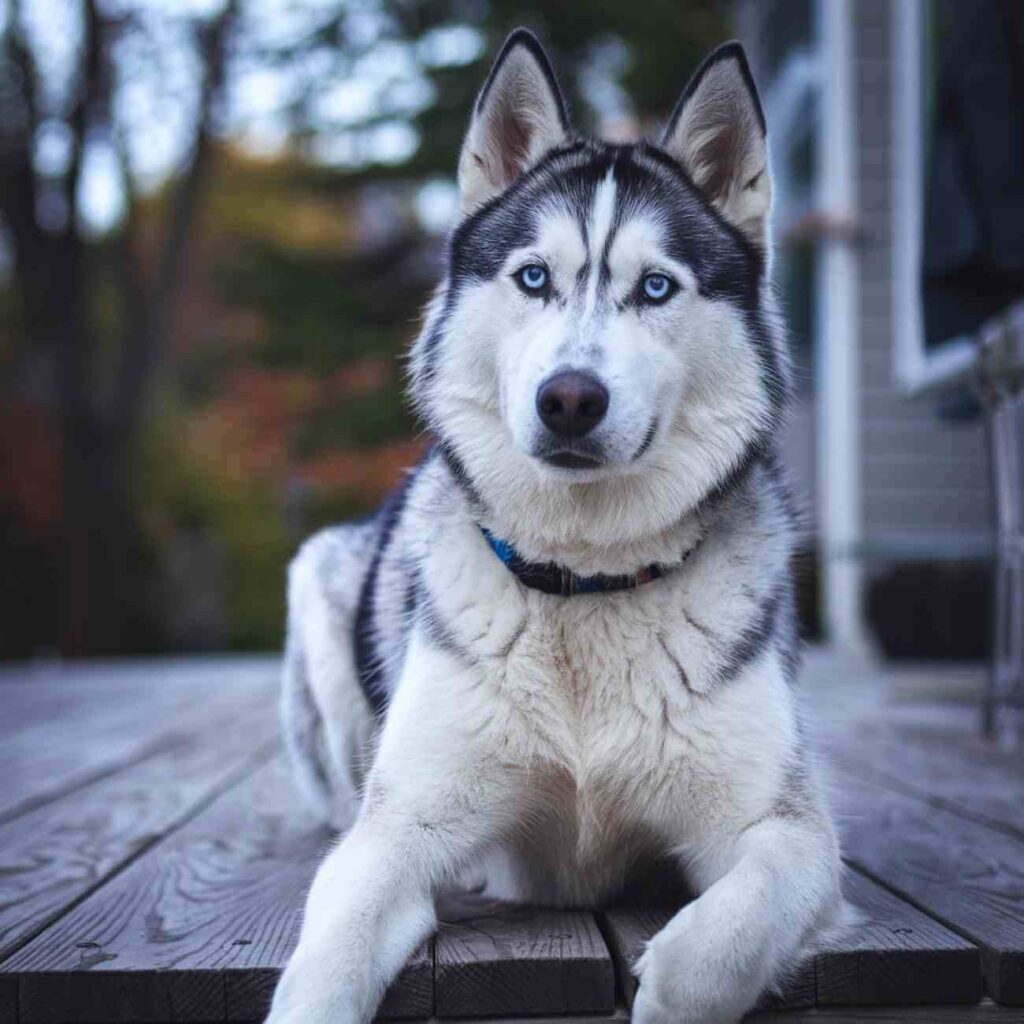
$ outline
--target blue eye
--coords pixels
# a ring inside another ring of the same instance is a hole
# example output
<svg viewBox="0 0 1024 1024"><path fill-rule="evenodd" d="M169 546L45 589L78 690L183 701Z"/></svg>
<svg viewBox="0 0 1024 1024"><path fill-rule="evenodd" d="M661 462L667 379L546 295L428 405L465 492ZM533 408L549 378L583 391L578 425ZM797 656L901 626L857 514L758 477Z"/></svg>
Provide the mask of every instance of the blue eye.
<svg viewBox="0 0 1024 1024"><path fill-rule="evenodd" d="M666 300L672 292L672 281L666 275L658 273L646 274L643 280L643 290L646 297L653 302L660 302Z"/></svg>
<svg viewBox="0 0 1024 1024"><path fill-rule="evenodd" d="M530 264L520 270L516 276L518 281L523 289L528 292L540 292L548 285L549 277L547 269L539 264Z"/></svg>

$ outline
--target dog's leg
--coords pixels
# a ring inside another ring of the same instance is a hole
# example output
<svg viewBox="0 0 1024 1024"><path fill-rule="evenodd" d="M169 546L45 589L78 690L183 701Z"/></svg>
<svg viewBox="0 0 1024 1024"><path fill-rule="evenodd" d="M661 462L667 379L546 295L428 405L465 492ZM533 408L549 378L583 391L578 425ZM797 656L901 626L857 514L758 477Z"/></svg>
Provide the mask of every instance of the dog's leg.
<svg viewBox="0 0 1024 1024"><path fill-rule="evenodd" d="M632 1016L633 1024L732 1024L754 1005L760 993L796 964L803 946L816 930L831 923L840 906L838 853L830 825L811 816L767 818L729 841L697 851L690 867L702 895L678 913L650 942L636 969L641 981Z"/></svg>
<svg viewBox="0 0 1024 1024"><path fill-rule="evenodd" d="M433 895L508 827L516 810L513 778L492 749L486 704L478 712L473 697L478 680L452 657L413 640L403 677L389 712L357 822L321 865L309 893L299 944L275 994L268 1024L364 1024L371 1019L384 992L416 947L436 928Z"/></svg>

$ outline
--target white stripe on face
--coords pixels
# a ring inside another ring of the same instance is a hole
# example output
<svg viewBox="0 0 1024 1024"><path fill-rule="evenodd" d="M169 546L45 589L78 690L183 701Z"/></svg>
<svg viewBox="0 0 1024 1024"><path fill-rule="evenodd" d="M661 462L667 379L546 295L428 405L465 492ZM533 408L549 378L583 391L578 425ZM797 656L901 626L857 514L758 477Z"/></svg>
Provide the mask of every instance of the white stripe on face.
<svg viewBox="0 0 1024 1024"><path fill-rule="evenodd" d="M598 287L601 275L601 259L609 234L612 229L616 204L616 196L617 188L611 168L596 190L588 226L589 274L584 301L583 318L587 319L593 315L597 300Z"/></svg>

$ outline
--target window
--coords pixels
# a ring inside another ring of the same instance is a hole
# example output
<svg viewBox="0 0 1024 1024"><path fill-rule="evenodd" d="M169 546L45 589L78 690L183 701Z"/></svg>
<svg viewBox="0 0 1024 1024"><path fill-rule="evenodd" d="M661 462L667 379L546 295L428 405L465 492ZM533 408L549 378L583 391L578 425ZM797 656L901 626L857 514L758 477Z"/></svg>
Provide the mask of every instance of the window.
<svg viewBox="0 0 1024 1024"><path fill-rule="evenodd" d="M1009 8L992 0L977 0L968 6L947 0L898 0L893 5L892 113L894 330L897 378L909 389L920 389L961 376L975 363L981 326L1024 294L1024 257L1018 237L1024 232L1024 169L1020 165L1024 134L1017 95L1024 86L1016 77L1024 44L1024 18L1013 24Z"/></svg>

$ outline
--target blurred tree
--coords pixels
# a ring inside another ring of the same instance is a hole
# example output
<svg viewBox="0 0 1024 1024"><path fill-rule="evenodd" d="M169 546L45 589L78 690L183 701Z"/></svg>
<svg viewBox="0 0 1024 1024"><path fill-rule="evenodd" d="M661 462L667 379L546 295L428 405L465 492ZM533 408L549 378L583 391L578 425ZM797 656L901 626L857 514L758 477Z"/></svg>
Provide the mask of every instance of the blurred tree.
<svg viewBox="0 0 1024 1024"><path fill-rule="evenodd" d="M61 571L52 582L60 622L55 639L66 654L122 649L129 631L141 628L146 582L128 492L133 447L154 374L165 352L193 226L209 164L215 103L223 87L227 44L238 9L233 1L211 16L179 18L182 41L200 68L190 124L183 128L183 152L155 259L147 264L136 238L136 188L120 106L123 75L131 73L129 52L152 55L158 42L142 13L86 0L80 3L28 4L11 0L0 33L0 201L17 291L20 342L8 354L9 379L42 378L57 412L60 457ZM116 159L126 207L117 237L107 247L96 244L82 208L89 159L102 150Z"/></svg>
<svg viewBox="0 0 1024 1024"><path fill-rule="evenodd" d="M726 21L719 0L650 0L640 12L623 0L598 0L589 4L556 4L545 0L395 0L384 2L323 4L315 0L301 0L291 5L288 31L283 31L272 16L274 0L253 0L242 34L245 59L240 62L240 77L258 74L263 83L270 68L279 75L278 104L245 109L256 122L274 117L311 156L324 156L361 177L452 175L473 99L504 36L520 24L534 29L551 55L581 130L596 129L593 106L604 125L623 118L644 129L669 112L701 56L726 36Z"/></svg>

